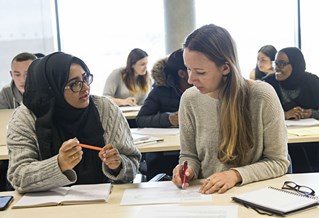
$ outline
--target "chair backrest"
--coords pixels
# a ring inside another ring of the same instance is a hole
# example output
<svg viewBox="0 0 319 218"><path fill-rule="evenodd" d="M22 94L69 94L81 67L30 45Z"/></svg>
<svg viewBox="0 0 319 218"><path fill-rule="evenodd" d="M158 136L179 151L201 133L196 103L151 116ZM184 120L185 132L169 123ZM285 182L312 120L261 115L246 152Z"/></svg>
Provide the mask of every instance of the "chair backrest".
<svg viewBox="0 0 319 218"><path fill-rule="evenodd" d="M290 161L290 165L288 167L288 172L286 173L290 174L294 174L293 173L292 161L290 156L288 153L288 160Z"/></svg>

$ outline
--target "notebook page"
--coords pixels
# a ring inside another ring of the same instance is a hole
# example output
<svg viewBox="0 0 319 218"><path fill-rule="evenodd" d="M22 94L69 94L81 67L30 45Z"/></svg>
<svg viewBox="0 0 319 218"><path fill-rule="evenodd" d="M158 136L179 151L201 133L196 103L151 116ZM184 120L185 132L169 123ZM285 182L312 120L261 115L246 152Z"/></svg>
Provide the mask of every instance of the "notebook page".
<svg viewBox="0 0 319 218"><path fill-rule="evenodd" d="M67 203L86 202L107 201L111 189L111 185L110 183L106 183L104 184L84 185L76 185L72 186L63 200L63 203Z"/></svg>
<svg viewBox="0 0 319 218"><path fill-rule="evenodd" d="M286 213L287 212L295 210L315 203L318 201L317 199L309 198L293 193L287 192L283 190L271 188L272 187L267 187L269 188L265 188L250 192L242 194L235 196L236 197L243 200L268 208L271 208L275 210L281 211Z"/></svg>
<svg viewBox="0 0 319 218"><path fill-rule="evenodd" d="M21 199L13 205L13 208L24 207L32 207L41 206L58 205L62 200L66 194L69 188L70 187L59 187L61 188L56 188L49 191L41 192L27 193L23 195Z"/></svg>

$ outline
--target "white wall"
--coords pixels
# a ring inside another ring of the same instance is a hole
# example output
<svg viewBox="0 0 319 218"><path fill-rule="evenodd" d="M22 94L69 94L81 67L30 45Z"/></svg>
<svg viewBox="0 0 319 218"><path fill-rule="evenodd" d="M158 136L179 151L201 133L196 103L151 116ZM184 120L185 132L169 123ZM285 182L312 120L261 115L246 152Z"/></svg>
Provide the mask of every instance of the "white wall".
<svg viewBox="0 0 319 218"><path fill-rule="evenodd" d="M17 54L23 52L27 52L36 53L40 52L45 54L53 52L55 50L55 29L56 31L55 20L51 19L55 16L52 16L54 5L52 0L30 0L26 1L18 0L0 0L0 51L0 88L9 83L11 79L9 72L12 58Z"/></svg>

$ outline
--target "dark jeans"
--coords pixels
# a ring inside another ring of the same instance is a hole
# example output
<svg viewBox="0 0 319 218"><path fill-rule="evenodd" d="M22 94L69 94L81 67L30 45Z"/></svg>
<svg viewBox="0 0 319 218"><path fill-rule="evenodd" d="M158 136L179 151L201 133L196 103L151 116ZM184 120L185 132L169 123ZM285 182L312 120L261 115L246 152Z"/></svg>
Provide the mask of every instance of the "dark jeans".
<svg viewBox="0 0 319 218"><path fill-rule="evenodd" d="M294 143L288 144L288 148L290 156L292 161L293 173L304 173L315 172L319 172L319 142L312 142L310 143Z"/></svg>

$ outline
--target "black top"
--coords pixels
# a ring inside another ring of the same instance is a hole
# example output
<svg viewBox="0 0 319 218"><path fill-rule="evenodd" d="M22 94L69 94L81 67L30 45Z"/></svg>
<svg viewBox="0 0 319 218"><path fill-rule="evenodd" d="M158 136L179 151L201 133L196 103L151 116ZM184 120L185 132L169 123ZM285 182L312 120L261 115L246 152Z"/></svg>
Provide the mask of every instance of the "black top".
<svg viewBox="0 0 319 218"><path fill-rule="evenodd" d="M177 112L179 108L180 100L183 91L178 89L178 83L180 79L178 73L180 69L186 72L187 68L184 64L183 57L183 49L179 49L170 54L170 55L167 59L165 58L160 60L154 64L152 71L152 76L155 80L155 84L152 89L144 103L136 119L137 123L137 126L141 128L146 127L164 128L172 126L169 120L169 112Z"/></svg>
<svg viewBox="0 0 319 218"><path fill-rule="evenodd" d="M308 109L319 110L319 99L318 95L319 91L319 77L315 75L305 71L306 64L303 56L301 52L298 48L290 47L292 48L286 48L279 51L286 53L293 70L291 75L287 79L283 81L276 81L275 74L271 74L264 78L264 80L272 85L276 91L285 112L297 106L300 106L301 108ZM290 92L299 93L296 95L291 97L288 101L283 99L283 94L288 95L286 94Z"/></svg>

